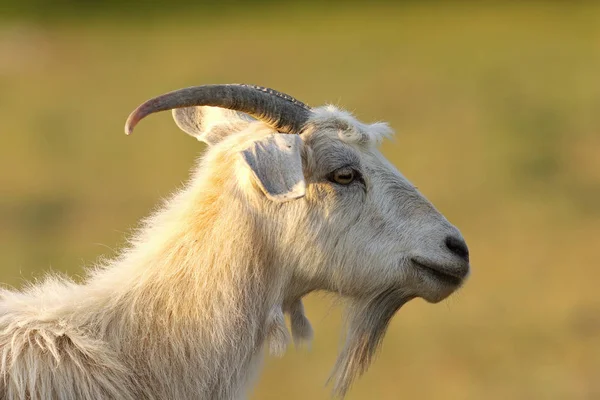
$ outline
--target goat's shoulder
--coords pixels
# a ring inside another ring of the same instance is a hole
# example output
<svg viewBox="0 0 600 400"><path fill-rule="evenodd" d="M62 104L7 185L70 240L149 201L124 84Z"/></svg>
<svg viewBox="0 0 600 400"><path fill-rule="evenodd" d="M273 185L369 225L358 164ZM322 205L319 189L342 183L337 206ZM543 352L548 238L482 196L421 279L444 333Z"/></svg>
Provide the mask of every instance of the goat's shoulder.
<svg viewBox="0 0 600 400"><path fill-rule="evenodd" d="M74 291L76 284L66 280L55 278L50 278L43 283L20 292L4 290L0 290L0 379L4 386L0 386L0 398L15 399L25 398L30 399L54 398L69 399L115 398L134 399L130 375L114 351L101 339L91 334L87 328L74 322L71 313L76 304L69 304L68 295Z"/></svg>

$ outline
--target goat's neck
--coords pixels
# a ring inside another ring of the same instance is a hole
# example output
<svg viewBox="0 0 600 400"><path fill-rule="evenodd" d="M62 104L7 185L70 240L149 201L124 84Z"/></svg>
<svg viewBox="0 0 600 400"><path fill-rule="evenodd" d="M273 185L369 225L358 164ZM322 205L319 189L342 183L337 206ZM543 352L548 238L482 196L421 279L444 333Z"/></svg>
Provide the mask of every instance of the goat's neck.
<svg viewBox="0 0 600 400"><path fill-rule="evenodd" d="M246 383L249 371L260 354L265 337L269 334L270 312L281 304L281 281L268 261L272 258L265 247L253 243L252 239L260 236L242 210L230 210L226 213L219 212L219 199L197 199L192 192L185 192L174 198L166 208L151 220L134 245L108 273L113 275L112 284L127 287L127 291L117 294L114 301L119 303L109 308L119 312L114 323L106 327L107 339L114 343L118 351L125 353L135 369L146 375L163 374L152 378L153 384L168 385L159 391L172 396L185 398L185 393L173 393L168 390L171 386L180 390L186 386L211 398L234 398ZM204 208L199 210L185 205L196 204L201 200Z"/></svg>

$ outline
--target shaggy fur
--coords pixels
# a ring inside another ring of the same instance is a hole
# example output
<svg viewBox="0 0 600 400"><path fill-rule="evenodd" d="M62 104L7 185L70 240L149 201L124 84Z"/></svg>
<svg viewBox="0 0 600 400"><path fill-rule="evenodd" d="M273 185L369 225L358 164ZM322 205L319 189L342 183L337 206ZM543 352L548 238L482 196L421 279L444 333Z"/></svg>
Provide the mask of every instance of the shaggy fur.
<svg viewBox="0 0 600 400"><path fill-rule="evenodd" d="M447 235L460 235L375 148L389 130L385 124L364 125L345 112L329 107L316 109L302 136L302 162L306 184L306 197L278 204L266 198L239 152L275 133L267 125L228 113L209 113L216 119L204 125L220 128L188 184L146 220L136 236L118 258L104 263L89 273L82 285L56 276L20 291L0 290L0 399L242 399L258 371L265 343L270 343L271 353L282 354L290 340L283 313L290 314L293 339L299 343L312 338L312 329L304 314L301 297L315 290L331 291L350 299L348 340L339 357L333 377L337 394L344 395L354 379L366 369L393 315L402 304L418 296L437 303L458 288L441 281L411 263L412 256L451 266L460 262L441 244ZM351 167L363 176L345 187L331 182L332 170ZM224 134L223 127L233 127Z"/></svg>

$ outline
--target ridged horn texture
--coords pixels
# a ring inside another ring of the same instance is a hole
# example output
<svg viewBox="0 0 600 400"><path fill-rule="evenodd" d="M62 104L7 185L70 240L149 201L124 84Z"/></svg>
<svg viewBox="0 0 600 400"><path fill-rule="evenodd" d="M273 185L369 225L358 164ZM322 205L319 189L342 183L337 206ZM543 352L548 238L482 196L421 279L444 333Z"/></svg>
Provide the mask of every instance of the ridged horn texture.
<svg viewBox="0 0 600 400"><path fill-rule="evenodd" d="M206 85L186 88L167 93L146 101L134 110L127 119L125 127L125 133L130 134L141 119L152 113L179 108L198 106L208 106L219 107L242 112L266 123L282 133L299 134L309 117L311 108L289 95L267 88L258 86L242 84L224 84L222 85Z"/></svg>

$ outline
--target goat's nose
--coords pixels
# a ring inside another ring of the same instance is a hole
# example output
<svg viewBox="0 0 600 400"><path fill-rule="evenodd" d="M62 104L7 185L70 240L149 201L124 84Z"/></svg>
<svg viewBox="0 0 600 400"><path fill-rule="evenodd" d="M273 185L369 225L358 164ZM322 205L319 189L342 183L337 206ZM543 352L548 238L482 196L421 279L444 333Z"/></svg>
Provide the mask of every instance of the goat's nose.
<svg viewBox="0 0 600 400"><path fill-rule="evenodd" d="M469 261L469 251L464 239L453 236L449 236L445 238L445 243L448 249L453 253L468 263Z"/></svg>

